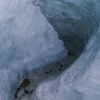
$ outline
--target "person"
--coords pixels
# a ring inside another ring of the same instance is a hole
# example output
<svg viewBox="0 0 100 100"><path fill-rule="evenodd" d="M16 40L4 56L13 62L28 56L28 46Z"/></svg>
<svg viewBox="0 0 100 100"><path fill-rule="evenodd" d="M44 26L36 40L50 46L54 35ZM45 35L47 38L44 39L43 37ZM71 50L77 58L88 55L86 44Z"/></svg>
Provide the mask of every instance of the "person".
<svg viewBox="0 0 100 100"><path fill-rule="evenodd" d="M28 79L24 79L20 85L17 89L15 95L16 100L17 99L17 95L19 91L23 88L25 88L30 84L30 80Z"/></svg>

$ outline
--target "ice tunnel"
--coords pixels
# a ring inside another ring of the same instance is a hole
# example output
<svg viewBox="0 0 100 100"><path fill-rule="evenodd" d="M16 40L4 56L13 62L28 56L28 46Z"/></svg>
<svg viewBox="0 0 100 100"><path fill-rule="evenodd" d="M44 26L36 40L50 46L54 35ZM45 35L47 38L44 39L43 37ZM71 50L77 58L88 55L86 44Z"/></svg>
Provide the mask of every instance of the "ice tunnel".
<svg viewBox="0 0 100 100"><path fill-rule="evenodd" d="M0 74L0 100L99 100L100 96L100 69L99 67L100 63L99 59L100 59L100 17L100 1L98 0L40 0L0 0L0 44L1 48L0 49L0 69L1 67ZM25 86L25 82L22 80L27 80Z"/></svg>
<svg viewBox="0 0 100 100"><path fill-rule="evenodd" d="M64 42L65 46L68 50L69 54L71 54L76 53L78 57L77 60L72 63L69 68L68 68L61 74L55 79L52 79L46 82L40 84L37 89L36 93L39 100L99 100L100 96L100 92L99 94L100 88L100 60L99 62L100 56L100 23L100 10L99 12L100 6L100 1L98 0L57 0L53 1L47 0L40 0L40 7L42 12L46 17L47 19L58 33L60 39Z"/></svg>
<svg viewBox="0 0 100 100"><path fill-rule="evenodd" d="M95 6L95 2L90 2L86 0L73 1L65 0L57 0L53 1L47 0L40 0L40 7L42 12L50 23L54 28L58 34L59 38L63 41L65 46L68 50L68 56L67 63L72 62L69 65L81 54L85 47L87 43L91 36L97 32L99 25L98 17L97 13L96 13L94 8ZM75 57L70 57L73 55Z"/></svg>

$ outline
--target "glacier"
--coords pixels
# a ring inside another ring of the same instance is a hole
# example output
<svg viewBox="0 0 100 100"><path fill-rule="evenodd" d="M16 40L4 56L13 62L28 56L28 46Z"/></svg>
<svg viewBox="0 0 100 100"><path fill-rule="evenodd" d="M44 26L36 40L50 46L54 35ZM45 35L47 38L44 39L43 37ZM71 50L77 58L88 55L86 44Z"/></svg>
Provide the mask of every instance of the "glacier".
<svg viewBox="0 0 100 100"><path fill-rule="evenodd" d="M0 47L1 45L0 52L0 100L95 100L99 100L100 96L100 69L99 67L100 63L99 59L100 59L100 11L100 1L98 0L40 0L0 0ZM33 90L32 94L28 95L23 95L24 88L18 94L18 98L16 99L14 96L16 90L21 82L24 78L30 79L31 83L27 88L29 90ZM58 73L57 71L61 65L64 64L64 69ZM52 73L47 75L49 69Z"/></svg>
<svg viewBox="0 0 100 100"><path fill-rule="evenodd" d="M14 94L18 85L22 79L27 78L31 79L35 69L40 69L44 66L50 63L59 62L67 57L67 50L64 46L63 42L59 39L57 33L49 23L41 12L39 7L34 4L34 1L30 0L9 0L3 1L5 0L0 0L0 48L1 46L0 51L0 100L14 100Z"/></svg>
<svg viewBox="0 0 100 100"><path fill-rule="evenodd" d="M77 41L79 37L83 43L84 49L81 54L74 62L74 63L61 74L56 78L42 83L38 86L36 92L38 99L39 100L99 100L100 98L100 41L100 15L100 1L98 0L57 0L53 1L47 0L41 0L41 2L40 4L42 13L45 15L49 22L53 25L54 29L58 32L60 38L65 42L68 40L64 41L63 36L67 36L72 37ZM69 45L66 45L66 47L68 46L69 48ZM78 38L75 37L78 36ZM60 22L60 26L59 24Z"/></svg>

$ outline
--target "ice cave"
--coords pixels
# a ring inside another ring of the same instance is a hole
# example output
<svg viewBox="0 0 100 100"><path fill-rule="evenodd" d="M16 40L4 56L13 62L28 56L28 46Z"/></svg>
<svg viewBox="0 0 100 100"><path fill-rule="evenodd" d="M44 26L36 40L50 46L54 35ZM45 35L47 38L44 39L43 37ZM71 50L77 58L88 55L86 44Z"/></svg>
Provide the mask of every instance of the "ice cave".
<svg viewBox="0 0 100 100"><path fill-rule="evenodd" d="M0 100L100 100L100 41L100 0L0 0L0 47L1 45L0 52Z"/></svg>

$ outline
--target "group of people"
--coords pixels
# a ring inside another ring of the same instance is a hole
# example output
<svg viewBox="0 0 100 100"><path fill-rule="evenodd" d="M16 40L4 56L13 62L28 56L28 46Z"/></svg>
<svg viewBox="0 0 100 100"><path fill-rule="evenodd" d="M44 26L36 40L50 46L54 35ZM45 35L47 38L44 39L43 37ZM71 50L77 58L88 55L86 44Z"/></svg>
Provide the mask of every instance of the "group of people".
<svg viewBox="0 0 100 100"><path fill-rule="evenodd" d="M21 89L24 89L24 94L18 99L22 99L20 98L22 97L26 94L32 94L33 92L33 90L29 91L30 90L26 90L26 87L30 84L30 80L28 79L24 79L19 86L16 91L15 95L15 99L19 98L18 97L18 94ZM56 74L58 71L62 71L62 68L65 66L62 64L61 64L59 69L58 67L58 69L54 71ZM50 70L45 72L45 74L52 74L53 72L53 70L52 69Z"/></svg>
<svg viewBox="0 0 100 100"><path fill-rule="evenodd" d="M55 70L54 72L57 73L58 71L62 71L62 69L64 66L65 65L61 64L59 69ZM50 70L45 72L45 74L52 74L53 72L53 70L52 69Z"/></svg>

